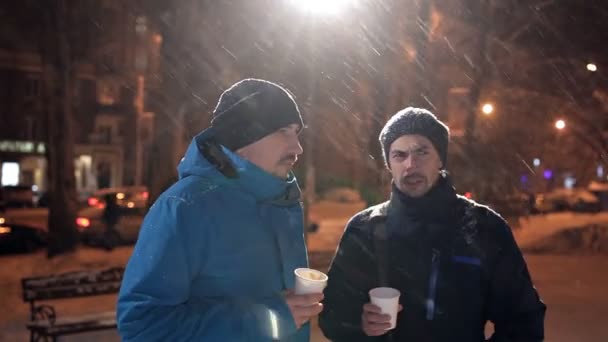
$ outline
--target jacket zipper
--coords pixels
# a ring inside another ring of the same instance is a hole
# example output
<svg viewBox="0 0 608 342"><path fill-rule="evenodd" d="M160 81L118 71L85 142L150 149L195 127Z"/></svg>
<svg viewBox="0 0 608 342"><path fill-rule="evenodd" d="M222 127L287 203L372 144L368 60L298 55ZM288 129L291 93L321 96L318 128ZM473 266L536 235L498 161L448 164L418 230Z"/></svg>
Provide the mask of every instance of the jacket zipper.
<svg viewBox="0 0 608 342"><path fill-rule="evenodd" d="M426 303L426 310L427 308L426 319L429 320L433 320L435 313L435 306L438 275L439 272L440 254L439 250L433 248L432 253L432 257L431 270L429 282L429 288L428 295Z"/></svg>

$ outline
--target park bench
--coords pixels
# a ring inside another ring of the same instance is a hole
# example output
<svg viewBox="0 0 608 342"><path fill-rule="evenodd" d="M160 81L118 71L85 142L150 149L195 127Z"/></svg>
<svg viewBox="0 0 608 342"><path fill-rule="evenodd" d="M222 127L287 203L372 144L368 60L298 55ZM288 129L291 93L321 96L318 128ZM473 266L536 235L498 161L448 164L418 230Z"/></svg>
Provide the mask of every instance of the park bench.
<svg viewBox="0 0 608 342"><path fill-rule="evenodd" d="M30 316L26 326L30 333L30 341L56 341L58 336L116 328L116 320L115 311L85 314L74 316L64 316L58 315L54 307L45 303L51 301L71 299L118 293L124 269L119 267L95 271L79 271L47 276L26 278L22 279L23 301L30 303Z"/></svg>

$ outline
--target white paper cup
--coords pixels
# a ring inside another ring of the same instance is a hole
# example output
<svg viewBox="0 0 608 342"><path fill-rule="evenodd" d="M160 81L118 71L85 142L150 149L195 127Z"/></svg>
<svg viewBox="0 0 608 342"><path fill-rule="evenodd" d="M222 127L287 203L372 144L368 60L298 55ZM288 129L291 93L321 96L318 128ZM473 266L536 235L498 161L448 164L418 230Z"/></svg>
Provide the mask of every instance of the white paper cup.
<svg viewBox="0 0 608 342"><path fill-rule="evenodd" d="M327 275L320 271L308 268L299 268L294 270L295 276L295 294L301 294L322 293L327 284L328 279Z"/></svg>
<svg viewBox="0 0 608 342"><path fill-rule="evenodd" d="M372 303L380 308L383 314L389 314L391 317L391 326L388 330L396 328L396 320L398 311L400 292L396 289L388 287L379 287L370 290L369 295Z"/></svg>

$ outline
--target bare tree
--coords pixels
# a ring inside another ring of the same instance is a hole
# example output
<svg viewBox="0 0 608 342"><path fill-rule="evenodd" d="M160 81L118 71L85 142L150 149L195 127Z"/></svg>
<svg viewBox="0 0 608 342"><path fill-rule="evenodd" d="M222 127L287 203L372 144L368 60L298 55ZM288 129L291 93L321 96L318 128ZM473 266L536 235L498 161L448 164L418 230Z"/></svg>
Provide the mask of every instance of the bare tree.
<svg viewBox="0 0 608 342"><path fill-rule="evenodd" d="M90 48L95 43L91 40L92 24L91 16L95 4L94 0L79 1L69 0L61 0L46 2L27 0L18 4L12 4L11 11L17 19L20 33L33 44L40 57L42 73L42 98L44 113L42 120L46 126L45 139L47 144L46 155L48 162L48 189L50 201L48 223L49 237L47 254L50 257L74 250L78 243L78 234L76 228L77 199L74 166L74 121L75 111L74 91L76 84L77 65L87 59Z"/></svg>

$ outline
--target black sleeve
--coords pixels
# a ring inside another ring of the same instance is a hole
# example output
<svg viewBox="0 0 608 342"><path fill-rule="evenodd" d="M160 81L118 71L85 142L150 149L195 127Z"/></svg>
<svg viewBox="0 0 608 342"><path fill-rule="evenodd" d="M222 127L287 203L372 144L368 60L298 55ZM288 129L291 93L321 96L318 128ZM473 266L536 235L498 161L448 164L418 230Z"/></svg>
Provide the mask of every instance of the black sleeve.
<svg viewBox="0 0 608 342"><path fill-rule="evenodd" d="M324 309L319 318L320 327L326 337L335 342L380 341L383 339L376 337L369 337L364 334L361 327L361 318L363 305L369 302L368 290L376 286L377 274L373 252L373 243L369 233L362 230L356 218L350 221L342 237L337 251L331 264L328 274L328 284L324 292Z"/></svg>
<svg viewBox="0 0 608 342"><path fill-rule="evenodd" d="M494 268L491 276L488 303L488 318L495 324L495 332L490 341L497 342L513 342L518 341L523 342L544 341L544 319L546 308L545 304L541 301L537 292L533 285L523 256L512 234L511 230L504 221L500 222L502 239Z"/></svg>

